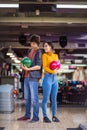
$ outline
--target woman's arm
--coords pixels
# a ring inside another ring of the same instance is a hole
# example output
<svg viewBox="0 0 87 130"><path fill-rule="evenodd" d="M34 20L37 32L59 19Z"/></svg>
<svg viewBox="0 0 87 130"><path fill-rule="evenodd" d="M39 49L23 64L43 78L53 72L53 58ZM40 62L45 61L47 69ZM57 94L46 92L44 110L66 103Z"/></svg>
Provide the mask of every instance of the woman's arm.
<svg viewBox="0 0 87 130"><path fill-rule="evenodd" d="M57 73L57 71L56 70L52 70L50 69L48 63L49 65L46 55L47 54L43 54L42 59L43 68L45 72L53 74Z"/></svg>

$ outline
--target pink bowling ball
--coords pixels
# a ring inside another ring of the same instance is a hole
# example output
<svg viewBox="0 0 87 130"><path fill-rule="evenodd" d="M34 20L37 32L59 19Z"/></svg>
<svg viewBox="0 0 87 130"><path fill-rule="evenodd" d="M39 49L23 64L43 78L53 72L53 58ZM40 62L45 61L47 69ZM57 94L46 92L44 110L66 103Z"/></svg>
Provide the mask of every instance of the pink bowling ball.
<svg viewBox="0 0 87 130"><path fill-rule="evenodd" d="M60 69L60 62L56 61L52 61L50 64L50 69L55 70L56 69Z"/></svg>
<svg viewBox="0 0 87 130"><path fill-rule="evenodd" d="M56 69L60 69L61 64L60 63L58 60L56 67L58 68Z"/></svg>

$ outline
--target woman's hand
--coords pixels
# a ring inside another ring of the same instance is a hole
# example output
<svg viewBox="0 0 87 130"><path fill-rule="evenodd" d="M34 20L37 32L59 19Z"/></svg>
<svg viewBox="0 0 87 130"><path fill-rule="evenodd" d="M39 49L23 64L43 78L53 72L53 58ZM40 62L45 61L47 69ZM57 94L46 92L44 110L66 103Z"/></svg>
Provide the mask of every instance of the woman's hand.
<svg viewBox="0 0 87 130"><path fill-rule="evenodd" d="M54 73L57 74L58 72L57 68L56 70L55 68Z"/></svg>

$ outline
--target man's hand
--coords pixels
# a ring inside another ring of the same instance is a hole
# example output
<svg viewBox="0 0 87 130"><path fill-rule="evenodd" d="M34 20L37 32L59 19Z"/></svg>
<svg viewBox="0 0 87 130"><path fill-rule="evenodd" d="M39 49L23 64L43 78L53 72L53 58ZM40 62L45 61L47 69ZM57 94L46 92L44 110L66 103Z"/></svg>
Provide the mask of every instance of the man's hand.
<svg viewBox="0 0 87 130"><path fill-rule="evenodd" d="M29 68L25 67L27 66L21 65L21 69L26 70L24 71L29 71Z"/></svg>

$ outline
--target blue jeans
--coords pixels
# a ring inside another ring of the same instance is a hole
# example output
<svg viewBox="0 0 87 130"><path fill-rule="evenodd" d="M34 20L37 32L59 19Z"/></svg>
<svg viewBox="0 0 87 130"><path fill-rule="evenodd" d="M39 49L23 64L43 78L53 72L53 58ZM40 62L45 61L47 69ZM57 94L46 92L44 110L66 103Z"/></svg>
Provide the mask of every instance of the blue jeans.
<svg viewBox="0 0 87 130"><path fill-rule="evenodd" d="M39 111L39 105L38 92L38 86L39 82L37 81L30 81L29 79L29 84L31 95L31 102L33 105L33 119L38 119Z"/></svg>
<svg viewBox="0 0 87 130"><path fill-rule="evenodd" d="M30 117L31 117L31 96L29 84L29 78L27 77L28 78L24 78L24 92L25 106L25 110L26 108L25 112L25 116Z"/></svg>
<svg viewBox="0 0 87 130"><path fill-rule="evenodd" d="M39 106L38 93L38 81L32 81L28 79L30 78L24 78L27 80L24 80L25 85L24 86L24 97L26 101L26 105L25 103L26 107L26 114L25 115L29 117L31 117L31 102L33 105L33 118L36 119L38 118L39 112Z"/></svg>
<svg viewBox="0 0 87 130"><path fill-rule="evenodd" d="M42 107L43 117L47 117L47 103L50 96L51 93L52 108L52 116L56 116L57 108L57 98L58 88L58 84L57 75L53 74L46 73L44 76L43 83L42 84L43 92L43 96Z"/></svg>

